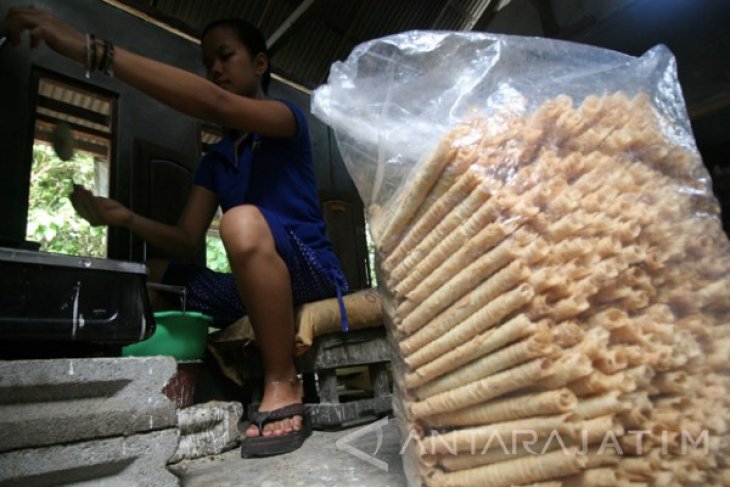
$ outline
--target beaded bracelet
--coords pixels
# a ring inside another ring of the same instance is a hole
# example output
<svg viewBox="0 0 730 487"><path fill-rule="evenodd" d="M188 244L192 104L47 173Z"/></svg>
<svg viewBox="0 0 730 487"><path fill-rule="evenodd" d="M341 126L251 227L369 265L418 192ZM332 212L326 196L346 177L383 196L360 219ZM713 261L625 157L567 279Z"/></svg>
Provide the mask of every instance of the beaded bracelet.
<svg viewBox="0 0 730 487"><path fill-rule="evenodd" d="M109 40L104 40L104 45L102 59L98 69L108 76L113 77L113 68L114 50L114 46Z"/></svg>
<svg viewBox="0 0 730 487"><path fill-rule="evenodd" d="M100 71L106 75L112 77L114 76L113 69L114 55L115 51L114 46L110 41L99 39L102 43L101 58L98 57L97 39L94 34L86 33L86 46L85 75L88 80L92 71Z"/></svg>

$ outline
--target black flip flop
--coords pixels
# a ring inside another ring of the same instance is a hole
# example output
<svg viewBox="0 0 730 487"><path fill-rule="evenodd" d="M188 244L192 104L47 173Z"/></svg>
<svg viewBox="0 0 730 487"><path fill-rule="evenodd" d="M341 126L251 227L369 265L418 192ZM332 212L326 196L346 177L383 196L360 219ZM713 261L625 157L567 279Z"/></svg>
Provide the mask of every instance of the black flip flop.
<svg viewBox="0 0 730 487"><path fill-rule="evenodd" d="M297 403L274 410L263 412L256 411L249 415L250 422L258 426L260 436L246 437L241 441L241 458L250 458L268 456L288 453L299 448L311 433L312 429L310 412L304 404ZM280 435L262 436L263 426L268 423L294 417L292 416L302 416L302 429Z"/></svg>

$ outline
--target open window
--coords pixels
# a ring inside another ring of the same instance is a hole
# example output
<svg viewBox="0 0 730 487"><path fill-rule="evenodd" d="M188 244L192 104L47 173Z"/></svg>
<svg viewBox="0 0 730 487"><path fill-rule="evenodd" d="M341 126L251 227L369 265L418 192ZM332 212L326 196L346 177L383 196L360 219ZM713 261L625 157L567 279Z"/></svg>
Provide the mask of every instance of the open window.
<svg viewBox="0 0 730 487"><path fill-rule="evenodd" d="M92 227L77 215L68 198L74 183L82 185L99 195L108 196L110 192L115 119L116 115L116 95L87 84L44 71L37 70L34 76L36 83L34 141L29 197L29 206L26 239L40 243L41 250L72 255L107 257L107 227ZM73 157L63 161L55 152L52 145L54 134L62 123L73 138Z"/></svg>
<svg viewBox="0 0 730 487"><path fill-rule="evenodd" d="M229 262L224 247L220 238L219 227L222 212L219 207L212 223L207 232L206 237L206 266L213 270L221 272L231 272ZM220 141L223 136L222 130L215 126L207 124L203 124L201 128L201 142L202 156L208 152L209 147Z"/></svg>

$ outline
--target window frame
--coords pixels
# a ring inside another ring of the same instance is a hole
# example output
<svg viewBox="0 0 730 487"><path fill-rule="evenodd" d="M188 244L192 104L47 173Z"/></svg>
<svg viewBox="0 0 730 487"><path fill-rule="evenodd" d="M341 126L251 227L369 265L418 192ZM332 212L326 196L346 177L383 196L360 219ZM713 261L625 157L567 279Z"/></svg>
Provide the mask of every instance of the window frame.
<svg viewBox="0 0 730 487"><path fill-rule="evenodd" d="M109 152L108 156L109 172L109 198L115 198L117 190L117 180L118 168L117 163L118 145L119 93L106 89L91 82L57 72L34 64L31 65L29 89L30 89L28 127L27 131L29 135L25 151L28 164L25 183L27 188L25 203L26 208L25 217L25 232L27 235L27 227L30 210L30 195L33 170L33 152L36 141L36 126L39 121L54 123L65 122L73 129L109 139ZM91 93L108 99L110 104L109 127L108 134L90 127L86 127L46 115L39 114L38 109L41 98L40 85L42 79L46 79L67 85L82 92ZM110 243L112 233L110 228L107 232L105 255L109 256Z"/></svg>

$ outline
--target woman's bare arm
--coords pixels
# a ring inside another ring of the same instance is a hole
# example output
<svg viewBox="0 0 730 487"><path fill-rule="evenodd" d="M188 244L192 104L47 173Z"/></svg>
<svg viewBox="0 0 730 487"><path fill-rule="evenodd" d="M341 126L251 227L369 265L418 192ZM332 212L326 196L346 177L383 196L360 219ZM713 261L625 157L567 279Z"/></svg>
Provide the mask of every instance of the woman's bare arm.
<svg viewBox="0 0 730 487"><path fill-rule="evenodd" d="M202 77L181 69L138 55L119 47L115 47L114 71L117 78L169 106L186 114L244 132L254 132L273 137L292 137L296 132L296 122L289 108L277 101L252 99L229 92ZM70 59L82 64L86 62L86 36L47 12L30 7L12 7L0 27L0 35L7 35L13 45L19 45L24 31L30 31L31 48L44 42L53 50Z"/></svg>
<svg viewBox="0 0 730 487"><path fill-rule="evenodd" d="M183 258L192 255L201 243L218 206L217 198L214 193L200 186L193 186L183 211L176 225L164 224L136 214L118 202L112 199L94 196L91 192L77 185L70 197L74 207L81 216L93 225L106 225L117 226L128 229L148 242L174 256Z"/></svg>

